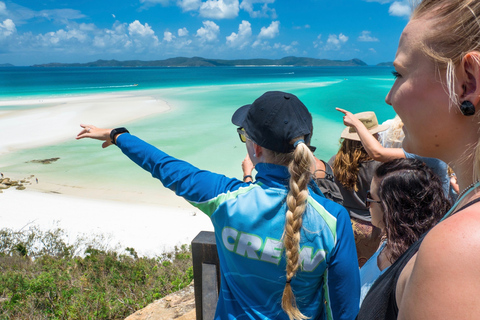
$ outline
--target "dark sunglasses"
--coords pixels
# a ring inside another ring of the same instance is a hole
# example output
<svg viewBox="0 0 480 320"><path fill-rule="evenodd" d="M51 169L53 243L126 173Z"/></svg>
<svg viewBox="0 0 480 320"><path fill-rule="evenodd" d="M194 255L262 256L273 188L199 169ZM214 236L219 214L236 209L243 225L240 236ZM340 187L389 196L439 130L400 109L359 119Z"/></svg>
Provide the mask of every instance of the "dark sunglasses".
<svg viewBox="0 0 480 320"><path fill-rule="evenodd" d="M239 135L239 139L240 137L241 142L246 143L247 138L248 140L248 135L246 133L244 128L242 127L238 128L237 127L237 132Z"/></svg>
<svg viewBox="0 0 480 320"><path fill-rule="evenodd" d="M246 140L249 139L250 139L246 133L244 128L242 127L238 128L237 127L237 132L239 135L239 139L240 137L241 142L246 143ZM317 147L312 146L308 146L309 149L313 152L315 152L316 148Z"/></svg>
<svg viewBox="0 0 480 320"><path fill-rule="evenodd" d="M381 201L379 201L372 199L372 197L370 191L367 191L367 196L365 201L365 205L367 209L369 209L371 205L372 201L374 203L381 203Z"/></svg>

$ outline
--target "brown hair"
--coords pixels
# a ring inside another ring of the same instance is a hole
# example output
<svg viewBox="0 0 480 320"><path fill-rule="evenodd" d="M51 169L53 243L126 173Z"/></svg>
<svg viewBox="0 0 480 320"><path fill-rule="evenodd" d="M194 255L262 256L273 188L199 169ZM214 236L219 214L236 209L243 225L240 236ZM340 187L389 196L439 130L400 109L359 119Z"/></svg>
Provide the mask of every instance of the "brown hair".
<svg viewBox="0 0 480 320"><path fill-rule="evenodd" d="M341 139L341 146L335 157L333 165L333 170L335 178L342 184L345 189L350 190L358 191L358 187L357 185L360 163L373 160L368 154L360 141L347 139L343 139L343 142Z"/></svg>
<svg viewBox="0 0 480 320"><path fill-rule="evenodd" d="M376 169L375 178L379 179L378 195L383 209L383 220L385 224L385 230L387 241L386 247L390 253L387 258L393 263L423 234L432 228L447 212L451 206L450 200L446 196L440 178L422 162L416 159L396 159L382 164Z"/></svg>
<svg viewBox="0 0 480 320"><path fill-rule="evenodd" d="M428 16L435 20L435 27L425 37L423 41L422 48L423 52L435 62L439 71L445 72L446 85L450 99L451 106L459 106L459 100L454 90L456 77L455 72L455 67L459 65L467 53L474 51L480 51L480 26L479 22L480 12L480 1L474 0L423 0L418 5L413 12L412 19ZM474 156L474 180L480 179L480 140L476 146ZM480 60L476 62L480 64Z"/></svg>
<svg viewBox="0 0 480 320"><path fill-rule="evenodd" d="M313 154L306 144L300 142L292 153L285 154L266 150L273 163L288 165L288 169L290 174L289 187L289 191L286 198L287 207L286 218L283 240L285 250L286 262L286 283L282 298L282 308L291 319L308 319L297 307L296 300L290 283L295 275L299 267L300 233L303 220L303 215L307 206L308 192L308 184L312 178L311 169L315 162ZM300 137L292 140L292 144L296 141L304 137Z"/></svg>

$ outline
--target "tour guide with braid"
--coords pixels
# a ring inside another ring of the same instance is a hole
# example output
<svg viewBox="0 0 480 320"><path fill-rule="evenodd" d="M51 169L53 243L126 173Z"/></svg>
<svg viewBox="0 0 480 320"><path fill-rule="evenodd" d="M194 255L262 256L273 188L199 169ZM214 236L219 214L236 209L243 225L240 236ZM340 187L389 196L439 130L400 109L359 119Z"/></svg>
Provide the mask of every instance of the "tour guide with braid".
<svg viewBox="0 0 480 320"><path fill-rule="evenodd" d="M83 129L76 138L91 138L105 141L103 147L115 144L134 162L149 172L169 188L208 215L214 226L221 271L221 285L215 319L354 319L358 311L360 286L358 266L353 235L348 212L341 206L325 198L313 182L311 172L314 161L310 142L313 128L311 115L303 103L293 94L275 91L265 93L252 104L241 107L233 115L232 122L239 127L237 130L257 171L256 183L246 183L240 180L200 169L168 155L149 144L130 134L125 128L101 129L91 125L81 125Z"/></svg>

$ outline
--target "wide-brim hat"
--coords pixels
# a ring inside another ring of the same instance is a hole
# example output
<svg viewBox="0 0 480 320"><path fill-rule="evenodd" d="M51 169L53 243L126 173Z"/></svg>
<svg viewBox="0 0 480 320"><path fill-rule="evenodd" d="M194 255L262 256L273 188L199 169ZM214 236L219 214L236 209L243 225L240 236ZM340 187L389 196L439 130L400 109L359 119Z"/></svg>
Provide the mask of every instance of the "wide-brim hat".
<svg viewBox="0 0 480 320"><path fill-rule="evenodd" d="M244 128L250 139L260 146L270 150L282 153L292 152L294 148L290 142L295 138L303 136L306 144L309 144L313 130L312 117L305 105L296 96L292 94L279 91L268 91L258 98L251 104L243 106L236 110L232 117L232 123L240 127ZM315 148L311 147L311 150Z"/></svg>
<svg viewBox="0 0 480 320"><path fill-rule="evenodd" d="M362 112L353 115L361 121L372 135L376 133L384 131L388 129L390 125L379 125L377 118L374 112L370 111L366 112ZM341 138L352 140L361 141L361 140L355 128L349 126L344 129L341 135Z"/></svg>

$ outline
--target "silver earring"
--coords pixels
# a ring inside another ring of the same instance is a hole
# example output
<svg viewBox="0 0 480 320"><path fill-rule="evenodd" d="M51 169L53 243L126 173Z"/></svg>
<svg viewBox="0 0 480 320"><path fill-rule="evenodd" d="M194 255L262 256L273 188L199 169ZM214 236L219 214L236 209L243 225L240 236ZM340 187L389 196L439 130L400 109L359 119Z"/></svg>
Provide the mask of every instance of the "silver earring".
<svg viewBox="0 0 480 320"><path fill-rule="evenodd" d="M256 153L253 153L253 157L256 157Z"/></svg>

